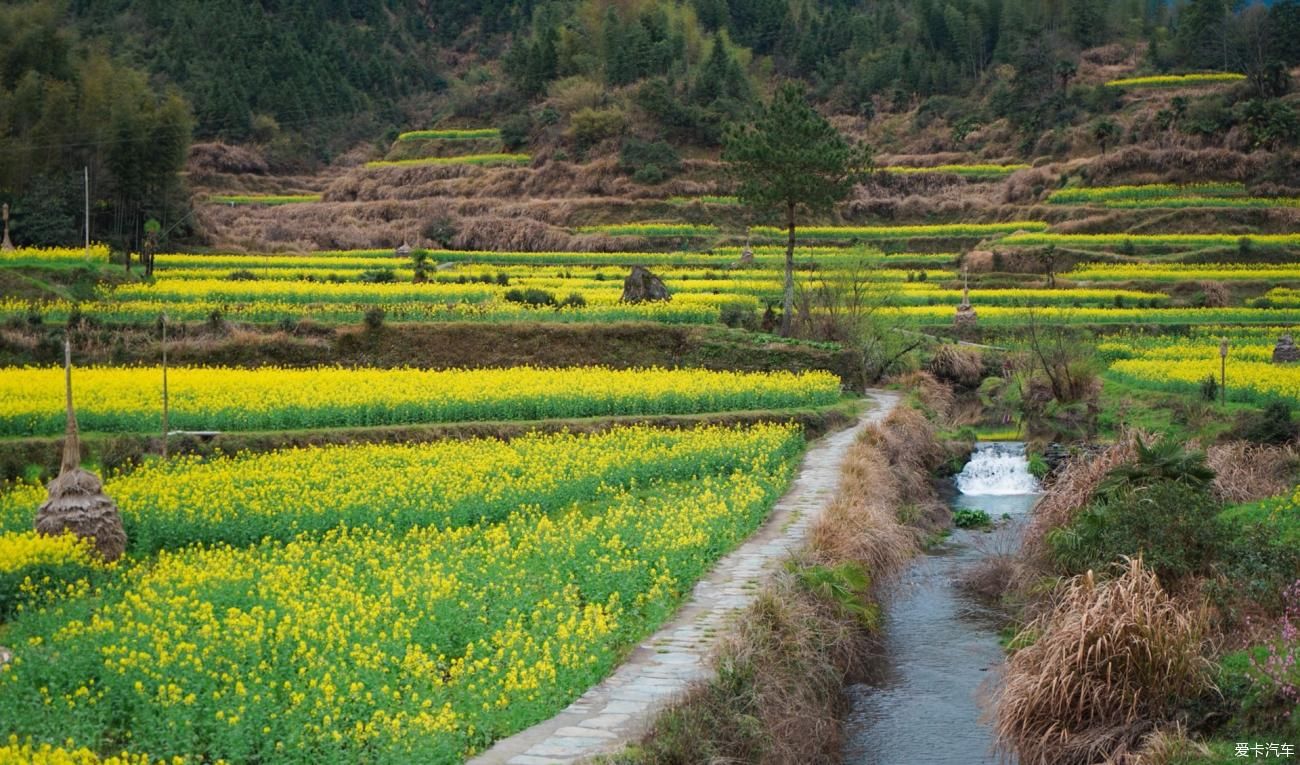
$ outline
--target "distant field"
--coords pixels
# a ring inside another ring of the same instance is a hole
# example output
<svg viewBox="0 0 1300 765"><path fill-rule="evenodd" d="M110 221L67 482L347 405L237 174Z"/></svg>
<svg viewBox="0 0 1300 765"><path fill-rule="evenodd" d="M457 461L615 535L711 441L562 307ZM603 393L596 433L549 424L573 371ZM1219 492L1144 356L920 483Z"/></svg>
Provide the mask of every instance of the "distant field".
<svg viewBox="0 0 1300 765"><path fill-rule="evenodd" d="M320 202L321 194L277 195L262 195L248 194L246 195L212 195L207 198L207 203L218 204L223 204L235 206L244 205L259 205L274 206L292 204Z"/></svg>
<svg viewBox="0 0 1300 765"><path fill-rule="evenodd" d="M434 129L410 131L399 134L398 141L428 140L445 140L449 141L491 139L499 139L501 135L500 130L496 128L479 128L475 129Z"/></svg>
<svg viewBox="0 0 1300 765"><path fill-rule="evenodd" d="M531 162L531 155L521 154L494 153L495 154L477 154L449 157L428 157L394 160L379 160L367 162L365 167L372 168L381 168L432 165L459 165L492 166L525 165Z"/></svg>
<svg viewBox="0 0 1300 765"><path fill-rule="evenodd" d="M979 238L1022 231L1034 232L1047 230L1049 224L1039 221L1013 221L1000 223L983 223L885 226L823 226L801 227L796 230L796 238L834 240L868 240L958 238ZM785 236L785 230L766 226L752 229L753 234L770 238Z"/></svg>
<svg viewBox="0 0 1300 765"><path fill-rule="evenodd" d="M1187 87L1232 83L1246 80L1246 75L1237 73L1209 72L1177 75L1161 75L1134 77L1117 79L1106 82L1106 86L1128 89Z"/></svg>
<svg viewBox="0 0 1300 765"><path fill-rule="evenodd" d="M88 250L83 247L39 248L29 247L19 247L10 251L0 250L0 264L30 262L36 264L48 262L68 263L85 262L88 256L90 260L99 263L108 263L111 251L107 245L95 243Z"/></svg>
<svg viewBox="0 0 1300 765"><path fill-rule="evenodd" d="M948 173L976 179L989 178L1003 178L1017 171L1031 167L1027 164L948 164L935 166L885 166L878 168L882 172L905 175L914 174L941 173Z"/></svg>
<svg viewBox="0 0 1300 765"><path fill-rule="evenodd" d="M1124 246L1165 248L1174 247L1237 247L1243 240L1262 248L1277 248L1300 247L1300 234L1256 234L1242 235L1203 233L1151 234L1128 234L1118 233L1096 234L1067 234L1036 232L1011 234L1003 238L1001 242L1008 245L1060 245L1076 247L1120 247Z"/></svg>
<svg viewBox="0 0 1300 765"><path fill-rule="evenodd" d="M1300 198L1278 197L1248 197L1244 184L1233 183L1208 183L1204 184L1174 185L1160 184L1060 189L1048 197L1048 203L1059 205L1086 205L1122 209L1209 207L1246 208L1300 207Z"/></svg>

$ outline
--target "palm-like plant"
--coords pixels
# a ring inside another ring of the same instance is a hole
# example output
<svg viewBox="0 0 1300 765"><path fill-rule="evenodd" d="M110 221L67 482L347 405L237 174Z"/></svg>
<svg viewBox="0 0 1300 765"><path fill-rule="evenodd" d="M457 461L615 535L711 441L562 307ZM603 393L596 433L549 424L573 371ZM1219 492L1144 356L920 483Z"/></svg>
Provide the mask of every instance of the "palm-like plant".
<svg viewBox="0 0 1300 765"><path fill-rule="evenodd" d="M1116 467L1098 487L1096 494L1099 498L1112 497L1125 489L1139 489L1164 481L1180 483L1196 489L1208 488L1215 476L1214 471L1207 465L1205 452L1189 449L1181 442L1169 437L1162 438L1150 446L1139 437L1135 435L1136 461Z"/></svg>

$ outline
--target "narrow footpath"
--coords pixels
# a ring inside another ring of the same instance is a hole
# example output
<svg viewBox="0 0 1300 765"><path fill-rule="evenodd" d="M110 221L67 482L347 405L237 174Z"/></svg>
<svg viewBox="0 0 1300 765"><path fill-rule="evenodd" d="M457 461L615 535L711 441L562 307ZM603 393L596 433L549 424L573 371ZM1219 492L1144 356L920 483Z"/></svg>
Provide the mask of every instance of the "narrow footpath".
<svg viewBox="0 0 1300 765"><path fill-rule="evenodd" d="M613 753L640 737L654 717L693 682L708 676L708 659L715 640L733 614L752 603L761 582L784 557L803 543L808 531L835 494L848 448L868 425L882 421L898 403L898 394L873 390L867 394L874 406L853 427L825 436L809 446L791 487L775 506L764 524L739 547L719 560L711 572L699 582L673 618L633 650L624 664L554 717L504 739L470 761L470 765L563 765L601 754Z"/></svg>

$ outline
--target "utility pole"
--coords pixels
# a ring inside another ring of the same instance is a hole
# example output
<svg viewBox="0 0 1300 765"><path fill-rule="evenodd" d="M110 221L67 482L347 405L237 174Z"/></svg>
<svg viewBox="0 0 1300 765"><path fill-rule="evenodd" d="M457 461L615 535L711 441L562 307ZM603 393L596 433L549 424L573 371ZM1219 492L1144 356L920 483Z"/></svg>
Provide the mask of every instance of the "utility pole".
<svg viewBox="0 0 1300 765"><path fill-rule="evenodd" d="M85 260L90 261L90 208L89 185L88 166L83 166L85 197Z"/></svg>

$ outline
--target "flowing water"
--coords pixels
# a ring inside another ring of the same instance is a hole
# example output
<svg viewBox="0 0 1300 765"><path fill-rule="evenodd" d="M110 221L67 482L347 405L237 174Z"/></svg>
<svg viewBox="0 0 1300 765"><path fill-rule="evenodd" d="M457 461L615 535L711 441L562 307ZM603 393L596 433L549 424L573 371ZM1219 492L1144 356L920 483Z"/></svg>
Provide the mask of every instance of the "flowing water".
<svg viewBox="0 0 1300 765"><path fill-rule="evenodd" d="M959 494L952 501L953 506L982 509L994 518L997 528L990 532L955 529L950 537L917 558L902 575L887 599L883 639L875 676L847 690L853 708L846 724L845 762L854 765L974 765L1000 762L993 750L992 729L981 719L981 702L995 683L1004 656L999 641L1000 616L957 588L962 572L989 556L1014 552L1024 518L1036 498L1038 483L1028 471L1023 443L988 443L979 445L963 472L954 479Z"/></svg>

